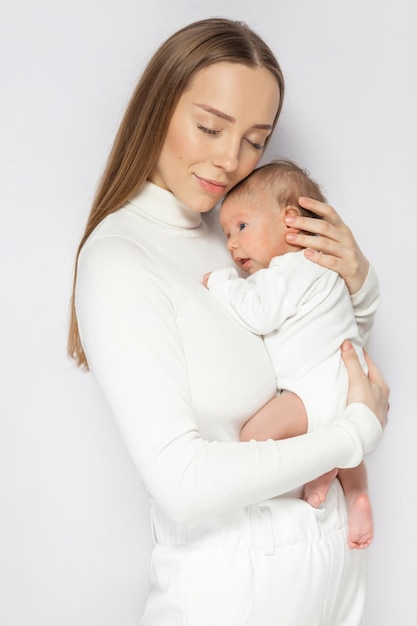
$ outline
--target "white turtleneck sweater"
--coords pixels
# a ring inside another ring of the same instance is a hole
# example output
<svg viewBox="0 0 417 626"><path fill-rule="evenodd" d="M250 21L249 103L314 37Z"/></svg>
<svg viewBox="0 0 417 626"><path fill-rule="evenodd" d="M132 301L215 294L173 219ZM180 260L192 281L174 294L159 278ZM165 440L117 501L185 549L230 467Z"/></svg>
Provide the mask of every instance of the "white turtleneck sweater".
<svg viewBox="0 0 417 626"><path fill-rule="evenodd" d="M187 522L204 515L215 515L277 496L295 488L335 467L353 467L378 443L382 428L370 410L358 403L350 405L342 418L326 428L290 440L240 443L239 431L246 420L275 394L275 374L262 340L237 324L201 284L203 273L231 264L215 210L202 216L186 208L169 192L147 182L139 194L124 207L106 218L93 232L80 254L76 292L76 308L81 338L90 367L116 419L133 460L154 504L167 518L176 523ZM364 287L353 299L356 316L366 331L371 325L378 295L376 277L371 269Z"/></svg>

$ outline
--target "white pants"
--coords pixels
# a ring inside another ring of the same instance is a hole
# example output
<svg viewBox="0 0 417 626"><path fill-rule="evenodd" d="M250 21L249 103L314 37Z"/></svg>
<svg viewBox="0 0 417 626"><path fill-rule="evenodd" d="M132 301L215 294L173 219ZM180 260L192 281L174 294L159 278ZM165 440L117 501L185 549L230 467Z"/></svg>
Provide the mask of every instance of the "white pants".
<svg viewBox="0 0 417 626"><path fill-rule="evenodd" d="M151 565L151 589L141 626L362 626L365 596L365 551L349 549L346 542L346 527L347 521L345 501L339 482L335 479L324 505L316 510L299 498L281 497L212 519L174 528L154 510L153 515L155 542Z"/></svg>

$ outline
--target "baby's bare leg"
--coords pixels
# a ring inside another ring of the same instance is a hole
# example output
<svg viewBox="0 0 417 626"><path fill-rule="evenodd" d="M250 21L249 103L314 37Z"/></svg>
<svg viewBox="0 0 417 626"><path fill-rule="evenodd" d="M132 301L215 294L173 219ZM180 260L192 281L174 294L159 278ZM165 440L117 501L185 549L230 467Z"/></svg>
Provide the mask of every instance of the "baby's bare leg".
<svg viewBox="0 0 417 626"><path fill-rule="evenodd" d="M304 488L304 499L312 506L316 508L325 501L331 484L334 479L337 476L338 472L337 468L332 470L314 480L307 483Z"/></svg>
<svg viewBox="0 0 417 626"><path fill-rule="evenodd" d="M283 391L280 395L276 396L247 421L241 430L240 441L248 441L253 439L259 441L264 441L268 439L280 440L307 433L307 417L303 402L297 395L289 391Z"/></svg>
<svg viewBox="0 0 417 626"><path fill-rule="evenodd" d="M350 469L339 470L339 478L345 493L348 509L348 544L351 549L363 549L369 546L373 539L373 518L370 500L368 492L366 467L363 461L358 467Z"/></svg>

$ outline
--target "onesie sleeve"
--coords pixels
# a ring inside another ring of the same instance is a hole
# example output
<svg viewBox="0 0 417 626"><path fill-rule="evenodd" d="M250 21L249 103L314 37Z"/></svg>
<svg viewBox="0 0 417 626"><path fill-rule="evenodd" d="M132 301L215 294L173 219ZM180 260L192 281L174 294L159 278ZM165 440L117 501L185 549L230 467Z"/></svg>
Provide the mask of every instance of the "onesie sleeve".
<svg viewBox="0 0 417 626"><path fill-rule="evenodd" d="M294 275L294 269L291 263L288 263L288 257L283 256L275 259L269 268L259 270L248 278L241 278L233 267L214 271L210 274L207 286L213 296L241 326L258 335L265 335L277 329L287 318L296 313L299 300L304 292L303 275Z"/></svg>
<svg viewBox="0 0 417 626"><path fill-rule="evenodd" d="M351 299L359 332L365 346L368 345L375 316L380 301L379 284L376 272L372 266L370 266L367 276L361 288L357 293L352 295Z"/></svg>
<svg viewBox="0 0 417 626"><path fill-rule="evenodd" d="M248 505L286 492L335 467L353 467L359 464L365 453L374 448L381 436L381 428L376 418L368 408L361 404L349 405L342 419L325 429L283 441L249 442L221 442L204 440L198 430L189 393L186 364L176 323L176 306L166 282L145 252L136 242L113 236L101 236L86 243L80 256L76 292L76 309L81 339L90 368L110 407L138 472L152 498L173 521L178 523Z"/></svg>

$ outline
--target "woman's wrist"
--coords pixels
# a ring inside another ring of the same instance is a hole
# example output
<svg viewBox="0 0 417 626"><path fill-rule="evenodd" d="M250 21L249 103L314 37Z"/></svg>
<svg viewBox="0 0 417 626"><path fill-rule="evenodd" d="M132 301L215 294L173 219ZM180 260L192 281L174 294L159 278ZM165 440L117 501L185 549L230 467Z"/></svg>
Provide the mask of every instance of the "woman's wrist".
<svg viewBox="0 0 417 626"><path fill-rule="evenodd" d="M342 429L348 435L352 443L349 447L350 451L344 464L339 466L342 468L349 468L356 467L363 459L364 455L374 450L380 441L383 433L383 430L378 420L372 411L364 404L359 402L355 402L348 405L344 413L343 418L334 422L333 426Z"/></svg>
<svg viewBox="0 0 417 626"><path fill-rule="evenodd" d="M370 267L370 263L360 250L358 248L356 262L352 262L350 266L350 271L347 275L343 277L347 285L349 291L351 295L354 295L361 291L364 284L369 273Z"/></svg>

